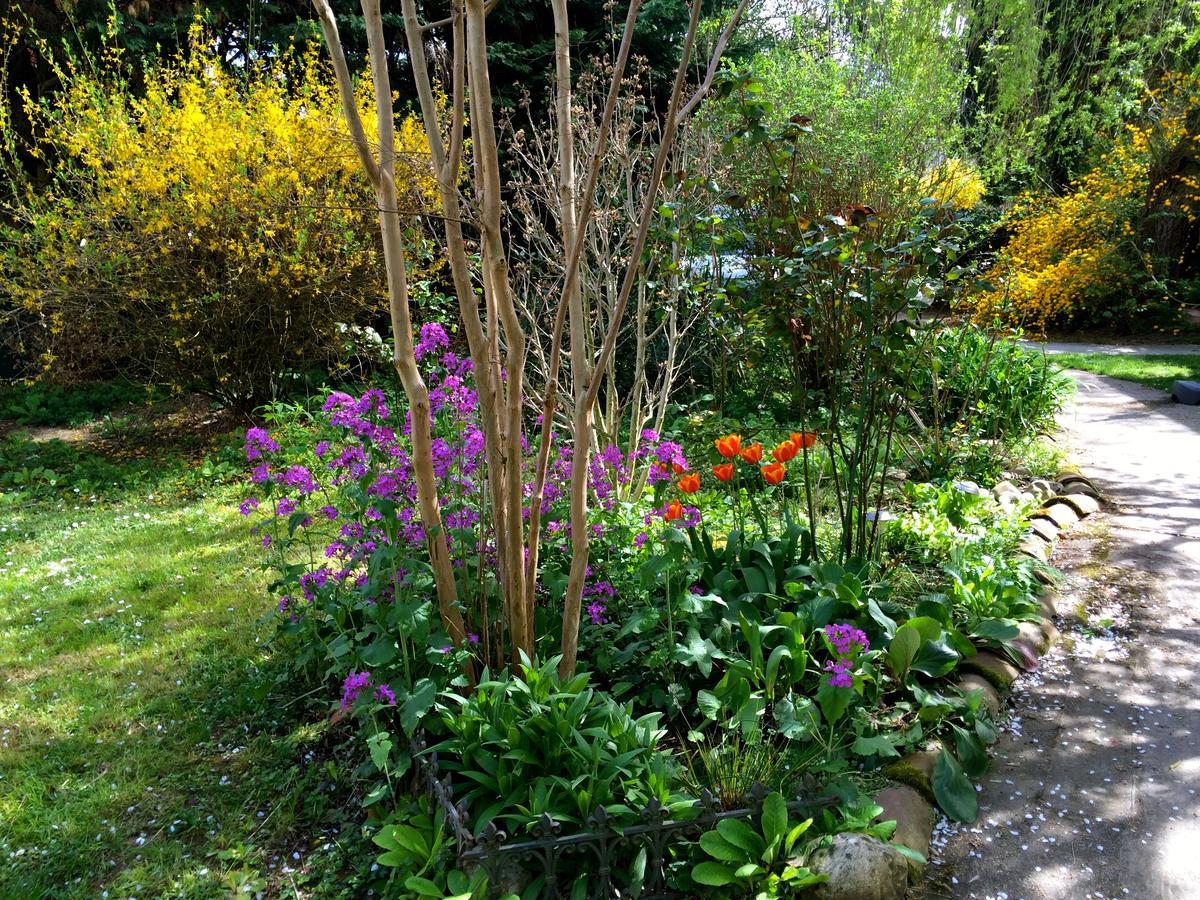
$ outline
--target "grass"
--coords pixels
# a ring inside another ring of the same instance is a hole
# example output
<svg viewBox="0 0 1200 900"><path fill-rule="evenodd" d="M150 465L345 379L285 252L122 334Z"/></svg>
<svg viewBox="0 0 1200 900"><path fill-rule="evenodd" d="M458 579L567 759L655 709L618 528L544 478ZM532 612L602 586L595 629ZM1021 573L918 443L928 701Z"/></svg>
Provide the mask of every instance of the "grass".
<svg viewBox="0 0 1200 900"><path fill-rule="evenodd" d="M1139 383L1165 391L1169 391L1174 380L1200 380L1200 355L1131 355L1096 353L1074 353L1070 354L1055 354L1053 361L1065 368L1075 368L1102 375Z"/></svg>
<svg viewBox="0 0 1200 900"><path fill-rule="evenodd" d="M0 897L149 896L217 897L262 890L274 895L355 896L363 883L344 871L362 862L361 811L348 794L336 736L323 722L328 699L313 697L306 709L302 689L288 681L285 667L262 645L270 627L260 622L270 607L254 545L236 511L231 489L188 499L167 482L161 491L148 491L140 470L136 488L98 497L68 489L56 495L21 496L0 509Z"/></svg>

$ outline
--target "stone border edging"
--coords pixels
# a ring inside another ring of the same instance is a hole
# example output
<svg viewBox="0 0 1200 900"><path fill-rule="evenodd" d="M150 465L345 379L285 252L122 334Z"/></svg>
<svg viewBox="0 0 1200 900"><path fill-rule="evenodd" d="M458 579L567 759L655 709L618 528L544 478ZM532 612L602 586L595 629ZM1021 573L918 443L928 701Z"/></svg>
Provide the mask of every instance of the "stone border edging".
<svg viewBox="0 0 1200 900"><path fill-rule="evenodd" d="M829 881L816 887L813 896L822 900L904 900L909 883L919 879L925 867L868 835L848 833L835 836L832 844L813 855L812 869L830 874ZM1017 551L1041 563L1047 563L1061 533L1100 509L1100 495L1094 484L1076 468L1064 468L1053 482L1035 479L1024 492L1008 482L1000 482L992 491L1004 506L1034 496L1044 504L1031 516L1030 526ZM890 843L901 843L928 858L937 813L931 781L938 748L913 752L882 770L892 783L876 795L875 802L884 809L879 820L896 820L897 826ZM1003 708L1005 700L1021 671L1011 660L985 649L959 665L960 675L953 681L961 690L982 692L984 705L995 715ZM1032 671L1059 636L1052 575L1039 566L1033 573L1046 588L1039 597L1042 615L1039 622L1021 622L1019 635L1012 643L1026 671Z"/></svg>

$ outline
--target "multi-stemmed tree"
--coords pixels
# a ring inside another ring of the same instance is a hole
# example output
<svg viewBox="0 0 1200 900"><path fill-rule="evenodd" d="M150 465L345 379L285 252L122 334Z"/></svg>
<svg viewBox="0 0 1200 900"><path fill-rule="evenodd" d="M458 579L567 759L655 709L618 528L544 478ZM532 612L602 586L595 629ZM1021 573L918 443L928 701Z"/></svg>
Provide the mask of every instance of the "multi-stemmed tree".
<svg viewBox="0 0 1200 900"><path fill-rule="evenodd" d="M555 22L555 135L562 272L554 321L549 326L549 370L541 399L542 426L535 459L528 459L522 439L528 335L510 277L503 211L504 195L488 65L486 20L492 4L481 0L454 0L446 19L423 24L415 0L401 0L407 47L440 198L447 261L477 381L502 606L513 653L534 657L534 605L540 532L540 513L553 436L564 332L568 338L573 455L570 501L572 562L562 616L561 671L575 671L579 623L588 557L588 468L594 408L638 274L665 169L678 128L709 91L723 53L749 2L740 0L716 40L700 83L689 90L688 75L701 19L700 2L692 2L659 142L646 180L621 283L603 341L591 351L579 279L584 243L592 218L596 186L629 56L641 0L630 1L603 109L581 178L577 170L578 141L572 118L572 68L566 0L550 0ZM420 514L426 531L441 617L453 641L465 639L463 621L441 513L433 463L428 394L414 352L403 214L398 203L392 97L380 0L362 0L379 136L377 148L369 143L354 97L353 83L329 0L314 0L335 70L351 137L378 199L394 344L394 364L411 408L413 461ZM449 104L440 104L429 71L426 48L434 32L448 36L436 45L447 54ZM480 254L477 267L468 254L465 229L475 230ZM523 486L532 461L533 488L527 500ZM470 162L463 171L469 117Z"/></svg>

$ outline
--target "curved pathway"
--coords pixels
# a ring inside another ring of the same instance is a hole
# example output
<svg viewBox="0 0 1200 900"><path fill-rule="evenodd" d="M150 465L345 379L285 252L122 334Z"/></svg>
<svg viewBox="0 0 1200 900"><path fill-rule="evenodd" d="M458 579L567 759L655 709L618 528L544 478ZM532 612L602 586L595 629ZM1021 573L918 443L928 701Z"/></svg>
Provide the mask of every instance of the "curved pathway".
<svg viewBox="0 0 1200 900"><path fill-rule="evenodd" d="M981 785L979 821L970 826L939 825L925 883L915 892L921 897L1068 900L1079 898L1139 898L1145 900L1200 898L1200 407L1179 407L1155 389L1085 373L1072 373L1080 385L1074 404L1061 419L1076 460L1106 496L1108 515L1093 517L1060 542L1053 560L1065 574L1058 605L1064 635L1038 671L1019 680L1014 696L1015 715L996 748L994 763Z"/></svg>
<svg viewBox="0 0 1200 900"><path fill-rule="evenodd" d="M1200 345L1184 344L1138 344L1132 345L1079 342L1048 342L1020 341L1022 345L1032 349L1041 350L1049 354L1076 353L1098 353L1118 355L1200 355Z"/></svg>

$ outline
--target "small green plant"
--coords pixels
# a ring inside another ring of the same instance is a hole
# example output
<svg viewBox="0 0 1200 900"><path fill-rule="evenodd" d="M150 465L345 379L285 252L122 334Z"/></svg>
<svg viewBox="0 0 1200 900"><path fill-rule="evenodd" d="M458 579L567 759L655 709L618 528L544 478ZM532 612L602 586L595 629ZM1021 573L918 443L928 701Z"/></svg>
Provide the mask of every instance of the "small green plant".
<svg viewBox="0 0 1200 900"><path fill-rule="evenodd" d="M443 765L469 786L462 795L474 812L472 827L478 830L494 819L517 831L527 828L544 813L561 822L581 823L600 806L619 821L630 820L653 797L668 803L672 767L667 756L658 750L660 713L649 713L635 718L628 707L587 686L591 675L582 672L565 681L559 677L557 656L538 666L522 664L519 674L505 673L494 679L485 675L470 696L449 695L442 720L451 737L434 748L443 754Z"/></svg>
<svg viewBox="0 0 1200 900"><path fill-rule="evenodd" d="M452 841L446 831L444 815L439 808L434 816L422 810L395 815L371 838L384 852L377 857L378 865L392 868L412 896L437 898L441 900L479 900L487 895L487 878L481 869L469 876L458 870L447 870Z"/></svg>
<svg viewBox="0 0 1200 900"><path fill-rule="evenodd" d="M692 879L700 885L717 888L735 885L760 900L788 895L826 880L827 876L813 873L803 864L809 848L799 841L812 824L812 818L793 824L783 795L776 792L764 799L759 831L739 819L726 819L719 822L714 830L701 835L700 848L713 860L699 863L691 870Z"/></svg>

